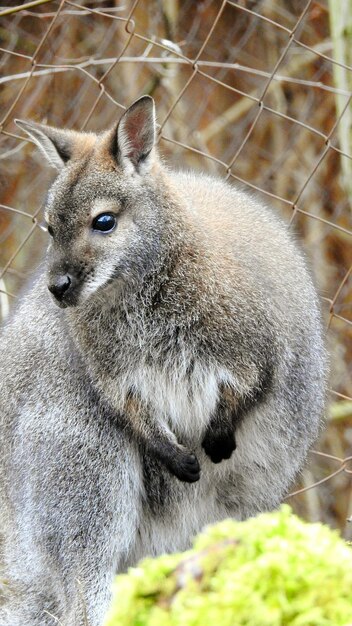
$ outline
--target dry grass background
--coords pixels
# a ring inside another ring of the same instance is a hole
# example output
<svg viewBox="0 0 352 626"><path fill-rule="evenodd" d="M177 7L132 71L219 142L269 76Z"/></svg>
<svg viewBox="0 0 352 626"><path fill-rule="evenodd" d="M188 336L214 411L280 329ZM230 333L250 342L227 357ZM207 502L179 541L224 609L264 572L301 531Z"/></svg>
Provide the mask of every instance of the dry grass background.
<svg viewBox="0 0 352 626"><path fill-rule="evenodd" d="M352 341L352 250L351 246L352 158L351 102L352 92L352 0L309 0L198 0L115 0L50 0L23 3L9 2L0 9L0 151L1 175L0 236L0 303L3 317L14 304L21 289L39 265L48 234L41 228L41 207L47 186L53 174L31 142L21 136L13 121L16 116L72 128L99 131L115 123L126 106L141 94L151 94L156 99L160 126L160 150L173 166L202 169L245 185L279 210L298 234L309 257L321 295L332 358L328 426L300 481L304 492L289 499L296 510L307 519L323 521L337 527L350 539L352 531L347 519L352 513L352 505L349 457L352 453L352 382L351 371ZM304 488L319 481L323 483L309 490Z"/></svg>

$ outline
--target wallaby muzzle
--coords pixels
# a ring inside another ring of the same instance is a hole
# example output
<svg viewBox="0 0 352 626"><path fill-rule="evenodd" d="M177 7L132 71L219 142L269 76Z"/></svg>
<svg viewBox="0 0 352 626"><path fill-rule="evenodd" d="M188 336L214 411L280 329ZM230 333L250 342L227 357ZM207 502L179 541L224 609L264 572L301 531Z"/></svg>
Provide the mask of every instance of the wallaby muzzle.
<svg viewBox="0 0 352 626"><path fill-rule="evenodd" d="M78 302L79 282L73 273L59 274L60 273L54 274L50 273L48 288L54 297L55 302L61 307L64 308L68 306L75 306Z"/></svg>
<svg viewBox="0 0 352 626"><path fill-rule="evenodd" d="M57 300L61 301L65 295L70 289L72 282L70 275L64 275L58 277L55 282L48 286L49 291L52 293Z"/></svg>

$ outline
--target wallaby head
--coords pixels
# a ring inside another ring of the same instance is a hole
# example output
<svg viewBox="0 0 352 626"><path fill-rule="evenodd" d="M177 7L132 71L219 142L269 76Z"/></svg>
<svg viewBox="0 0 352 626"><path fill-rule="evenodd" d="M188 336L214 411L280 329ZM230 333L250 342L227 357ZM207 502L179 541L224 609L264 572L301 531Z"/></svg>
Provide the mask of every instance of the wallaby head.
<svg viewBox="0 0 352 626"><path fill-rule="evenodd" d="M161 233L159 207L157 200L157 182L160 178L161 170L155 150L155 110L153 98L145 95L129 107L115 127L101 134L88 133L63 130L31 122L16 120L17 125L28 134L59 173L47 196L45 211L45 216L51 241L48 251L48 287L60 307L81 305L91 295L114 282L122 284L138 279L148 268L159 251L157 239Z"/></svg>

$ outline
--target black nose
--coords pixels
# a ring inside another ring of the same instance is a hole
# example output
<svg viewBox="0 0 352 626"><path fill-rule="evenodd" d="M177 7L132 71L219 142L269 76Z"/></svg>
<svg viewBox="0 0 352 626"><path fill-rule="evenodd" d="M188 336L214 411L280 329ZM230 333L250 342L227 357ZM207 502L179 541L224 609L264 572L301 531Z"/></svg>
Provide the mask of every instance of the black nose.
<svg viewBox="0 0 352 626"><path fill-rule="evenodd" d="M69 275L63 275L56 278L55 282L48 286L49 291L54 295L56 299L60 301L71 286L72 281Z"/></svg>

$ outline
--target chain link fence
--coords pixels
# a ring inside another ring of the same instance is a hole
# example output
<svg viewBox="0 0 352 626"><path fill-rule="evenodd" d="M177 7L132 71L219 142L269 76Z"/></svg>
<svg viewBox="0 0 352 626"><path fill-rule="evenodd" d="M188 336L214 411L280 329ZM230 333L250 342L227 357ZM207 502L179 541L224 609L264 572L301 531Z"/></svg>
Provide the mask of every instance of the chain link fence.
<svg viewBox="0 0 352 626"><path fill-rule="evenodd" d="M276 0L148 0L87 0L80 3L69 0L36 0L18 5L14 1L0 9L0 103L0 149L2 197L0 207L0 309L5 318L40 264L47 236L42 224L41 204L52 174L29 139L20 135L13 121L17 117L75 129L100 131L115 123L128 104L144 93L156 98L159 123L158 140L162 154L174 167L190 167L216 174L257 194L281 212L298 235L308 255L322 299L332 366L327 428L304 473L290 502L301 515L339 527L347 538L352 537L348 519L352 512L351 484L352 462L352 293L351 203L352 199L352 1Z"/></svg>

